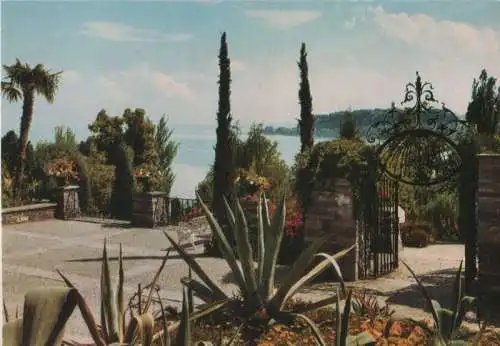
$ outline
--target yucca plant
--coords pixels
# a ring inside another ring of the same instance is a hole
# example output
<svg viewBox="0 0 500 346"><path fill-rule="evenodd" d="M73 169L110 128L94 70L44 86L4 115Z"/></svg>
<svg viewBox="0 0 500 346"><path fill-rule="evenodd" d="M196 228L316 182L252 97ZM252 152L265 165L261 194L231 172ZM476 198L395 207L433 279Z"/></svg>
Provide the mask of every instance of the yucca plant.
<svg viewBox="0 0 500 346"><path fill-rule="evenodd" d="M253 252L249 239L247 222L242 208L239 201L235 201L235 205L232 209L226 199L224 199L229 226L236 243L236 253L231 247L220 225L199 196L197 195L200 204L206 216L222 254L233 274L239 289L246 310L243 317L244 323L251 320L264 324L275 322L287 323L294 319L299 318L305 321L309 326L320 344L324 344L319 330L311 320L304 315L305 312L325 307L337 301L340 297L335 295L312 304L306 309L299 311L284 310L285 303L297 293L299 289L316 277L331 265L339 279L342 291L345 295L345 286L337 260L353 249L354 245L332 256L324 253L317 253L331 235L316 240L305 250L301 254L291 267L286 277L279 287L275 287L275 276L278 255L284 231L285 215L285 197L282 198L272 220L269 214L268 205L265 195L260 195L258 207L258 245L257 258L253 258ZM223 302L220 307L228 307L235 299L228 297L215 281L209 277L194 258L183 250L165 231L164 233L174 248L189 266L198 276L200 280L190 280L185 282L202 301L214 304ZM316 257L324 258L321 262L310 269ZM237 315L241 317L242 311L237 311ZM240 263L235 259L239 257Z"/></svg>
<svg viewBox="0 0 500 346"><path fill-rule="evenodd" d="M463 261L461 261L455 277L453 288L451 294L453 298L453 304L451 309L444 308L437 300L432 299L422 282L416 275L409 265L402 261L402 262L409 271L417 283L430 308L432 317L434 322L434 329L430 330L420 323L418 325L422 327L433 337L432 345L440 346L457 345L470 345L470 343L461 340L457 340L458 333L461 327L464 318L467 311L471 310L475 305L475 297L465 296L462 287L462 282L461 278ZM471 345L478 345L486 324L483 322L483 326ZM388 325L386 330L389 330L391 326L395 321L391 321Z"/></svg>
<svg viewBox="0 0 500 346"><path fill-rule="evenodd" d="M366 331L360 333L356 335L349 335L349 319L351 311L352 303L352 290L349 290L345 303L343 313L341 312L340 303L337 299L336 306L336 346L374 345L376 340L374 338L370 333ZM339 293L337 289L337 296Z"/></svg>

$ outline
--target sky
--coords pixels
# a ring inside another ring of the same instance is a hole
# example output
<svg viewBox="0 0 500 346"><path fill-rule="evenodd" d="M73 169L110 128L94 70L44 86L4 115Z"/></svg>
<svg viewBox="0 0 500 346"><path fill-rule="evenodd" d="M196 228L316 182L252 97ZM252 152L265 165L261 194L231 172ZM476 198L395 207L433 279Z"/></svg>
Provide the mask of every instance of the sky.
<svg viewBox="0 0 500 346"><path fill-rule="evenodd" d="M227 32L232 76L231 94L232 116L245 127L253 121L268 124L294 124L299 113L298 96L299 73L297 63L301 43L306 42L314 113L328 113L349 108L389 107L392 101L402 102L404 85L415 80L415 71L434 85L436 98L458 113L464 113L469 100L473 78L484 68L492 75L500 77L500 4L497 0L454 1L216 1L67 1L2 1L2 64L13 64L16 58L33 65L41 63L54 72L64 71L55 101L52 105L37 97L30 139L35 142L41 139L52 140L54 126L69 126L81 140L89 135L88 126L102 108L112 115L121 115L126 108L144 108L150 118L156 121L165 113L176 132L195 135L200 128L216 129L218 54L221 32ZM10 104L2 98L2 134L19 127L21 104Z"/></svg>

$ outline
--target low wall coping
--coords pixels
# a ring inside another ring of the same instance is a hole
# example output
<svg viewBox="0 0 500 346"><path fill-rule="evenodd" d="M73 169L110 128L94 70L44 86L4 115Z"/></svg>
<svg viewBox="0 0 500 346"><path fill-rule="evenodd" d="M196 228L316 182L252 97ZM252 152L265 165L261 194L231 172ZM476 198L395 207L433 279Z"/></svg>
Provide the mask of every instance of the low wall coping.
<svg viewBox="0 0 500 346"><path fill-rule="evenodd" d="M7 214L27 211L54 208L57 206L57 203L38 203L36 204L32 204L14 207L6 208L2 208L2 214Z"/></svg>

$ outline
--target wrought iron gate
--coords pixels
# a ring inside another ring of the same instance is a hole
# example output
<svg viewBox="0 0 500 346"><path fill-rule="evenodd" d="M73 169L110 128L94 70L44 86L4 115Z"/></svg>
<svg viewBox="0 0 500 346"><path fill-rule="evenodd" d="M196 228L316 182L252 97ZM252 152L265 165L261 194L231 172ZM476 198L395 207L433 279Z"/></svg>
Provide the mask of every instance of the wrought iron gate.
<svg viewBox="0 0 500 346"><path fill-rule="evenodd" d="M398 239L399 232L398 209L398 184L404 184L423 187L436 187L454 180L462 170L463 159L457 144L470 132L470 124L459 118L442 103L442 107L434 107L438 102L434 97L432 84L423 82L417 71L416 82L406 84L402 108L396 108L394 102L388 111L374 119L364 134L366 141L373 146L375 152L373 160L369 160L366 170L361 173L361 193L358 197L358 207L356 211L359 233L359 276L364 279L387 274L398 267ZM470 213L474 211L461 210L460 213ZM459 226L465 228L463 224Z"/></svg>
<svg viewBox="0 0 500 346"><path fill-rule="evenodd" d="M398 243L399 237L398 204L398 182L381 173L377 167L374 169L367 168L363 173L363 187L365 195L371 195L373 198L365 198L361 197L360 209L358 215L359 259L358 274L361 279L366 279L375 278L389 273L399 267L399 252Z"/></svg>

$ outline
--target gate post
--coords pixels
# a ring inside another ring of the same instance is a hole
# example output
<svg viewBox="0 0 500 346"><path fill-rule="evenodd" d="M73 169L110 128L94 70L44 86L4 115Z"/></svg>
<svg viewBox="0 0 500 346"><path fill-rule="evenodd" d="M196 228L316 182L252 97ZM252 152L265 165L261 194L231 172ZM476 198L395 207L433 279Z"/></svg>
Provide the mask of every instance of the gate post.
<svg viewBox="0 0 500 346"><path fill-rule="evenodd" d="M499 267L500 259L500 174L500 155L484 154L478 155L479 170L478 183L478 212L479 218L478 237L479 271L478 275L479 283L479 292L480 304L490 312L500 313L500 271Z"/></svg>
<svg viewBox="0 0 500 346"><path fill-rule="evenodd" d="M349 182L345 179L338 178L334 181L325 181L317 185L311 196L311 204L308 209L304 229L306 244L328 234L335 234L330 241L323 246L319 251L333 254L343 250L353 245L356 245L353 249L338 261L343 276L346 281L354 281L358 280L358 230L354 219L353 200L353 196Z"/></svg>

